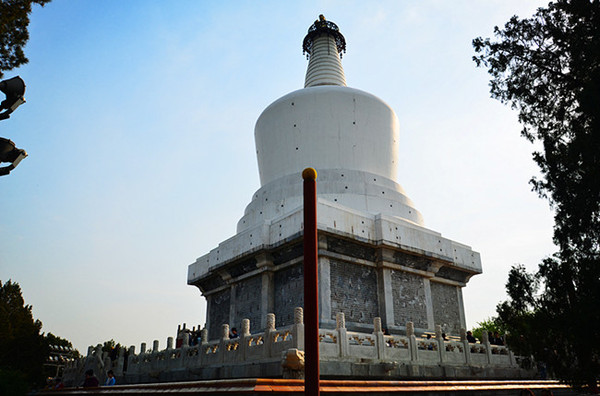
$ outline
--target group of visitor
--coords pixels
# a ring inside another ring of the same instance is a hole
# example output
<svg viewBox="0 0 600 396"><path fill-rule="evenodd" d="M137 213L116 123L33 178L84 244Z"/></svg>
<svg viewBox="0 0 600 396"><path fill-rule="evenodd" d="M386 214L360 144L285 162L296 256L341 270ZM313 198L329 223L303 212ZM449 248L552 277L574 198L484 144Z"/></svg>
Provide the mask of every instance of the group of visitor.
<svg viewBox="0 0 600 396"><path fill-rule="evenodd" d="M477 339L473 336L472 331L467 331L466 336L467 341L470 343L477 343Z"/></svg>
<svg viewBox="0 0 600 396"><path fill-rule="evenodd" d="M98 378L94 374L93 370L90 369L85 372L85 380L81 386L84 388L92 388L100 386ZM107 373L107 378L105 382L104 386L112 386L116 384L116 379L113 370L109 370Z"/></svg>
<svg viewBox="0 0 600 396"><path fill-rule="evenodd" d="M196 331L189 331L184 334L184 336L188 336L189 338L188 345L193 346L197 345L201 343L201 330L199 329Z"/></svg>
<svg viewBox="0 0 600 396"><path fill-rule="evenodd" d="M490 345L493 345L504 346L504 338L500 335L498 331L494 331L492 334L491 330L489 333L488 331L488 336Z"/></svg>
<svg viewBox="0 0 600 396"><path fill-rule="evenodd" d="M199 326L197 331L193 330L185 329L181 332L177 339L176 348L182 347L184 337L187 337L189 346L195 346L201 344L202 341L201 336L201 330ZM229 334L229 338L232 339L239 338L238 330L234 327Z"/></svg>
<svg viewBox="0 0 600 396"><path fill-rule="evenodd" d="M498 331L494 331L494 332L489 331L488 334L488 340L491 346L492 345L503 346L505 345L504 338L500 335ZM466 338L469 343L477 343L478 339L474 337L472 331L467 331L466 334Z"/></svg>
<svg viewBox="0 0 600 396"><path fill-rule="evenodd" d="M179 332L176 341L176 348L181 348L184 343L184 339L188 340L186 345L193 346L197 345L201 343L201 329L195 330L190 330L185 328Z"/></svg>

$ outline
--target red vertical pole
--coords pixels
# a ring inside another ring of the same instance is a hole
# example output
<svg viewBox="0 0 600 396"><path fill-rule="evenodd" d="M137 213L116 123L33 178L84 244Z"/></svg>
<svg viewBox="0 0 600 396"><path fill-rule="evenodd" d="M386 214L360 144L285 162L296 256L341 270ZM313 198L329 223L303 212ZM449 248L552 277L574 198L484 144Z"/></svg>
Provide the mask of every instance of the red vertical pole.
<svg viewBox="0 0 600 396"><path fill-rule="evenodd" d="M305 395L320 396L320 387L319 378L320 374L319 359L319 326L318 287L318 259L316 182L317 174L315 169L307 168L302 172L304 195L304 279L304 310L305 332Z"/></svg>

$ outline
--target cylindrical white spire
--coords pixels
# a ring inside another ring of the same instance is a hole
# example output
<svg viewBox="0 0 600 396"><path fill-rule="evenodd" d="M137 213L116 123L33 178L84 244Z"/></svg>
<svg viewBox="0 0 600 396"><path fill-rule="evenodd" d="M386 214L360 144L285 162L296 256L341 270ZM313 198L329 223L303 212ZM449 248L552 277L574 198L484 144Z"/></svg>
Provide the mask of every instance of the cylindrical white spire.
<svg viewBox="0 0 600 396"><path fill-rule="evenodd" d="M325 85L346 86L346 82L344 73L341 62L341 54L345 52L346 46L345 38L340 32L338 26L334 23L326 20L324 16L320 15L318 21L317 19L309 29L303 43L303 50L307 55L310 60L307 70L305 81L305 88Z"/></svg>
<svg viewBox="0 0 600 396"><path fill-rule="evenodd" d="M334 37L327 33L323 33L315 38L310 55L310 59L305 80L305 88L314 86L327 85L331 85L346 86L346 80Z"/></svg>

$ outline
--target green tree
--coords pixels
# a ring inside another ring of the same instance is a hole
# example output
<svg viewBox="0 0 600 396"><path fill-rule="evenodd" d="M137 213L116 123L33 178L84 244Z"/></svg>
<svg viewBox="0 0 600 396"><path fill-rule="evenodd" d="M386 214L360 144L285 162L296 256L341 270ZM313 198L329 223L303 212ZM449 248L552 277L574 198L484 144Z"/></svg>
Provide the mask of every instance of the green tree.
<svg viewBox="0 0 600 396"><path fill-rule="evenodd" d="M44 377L54 377L58 372L60 376L60 367L64 367L65 363L73 359L77 359L82 357L78 350L74 348L71 342L66 339L62 338L51 333L47 333L44 337L45 342L49 349L50 359L45 363Z"/></svg>
<svg viewBox="0 0 600 396"><path fill-rule="evenodd" d="M38 4L42 7L51 0L0 0L0 79L3 75L3 71L8 71L28 62L23 50L29 38L28 26L29 24L29 15L32 10L32 4Z"/></svg>
<svg viewBox="0 0 600 396"><path fill-rule="evenodd" d="M529 19L511 18L502 29L495 27L496 40L477 38L472 42L477 55L473 57L477 65L487 68L491 76L490 95L517 110L522 127L522 135L530 141L540 143L541 150L534 152L533 159L540 167L541 177L531 179L533 189L543 198L548 199L554 211L554 240L559 252L541 262L536 273L528 274L522 266L512 267L507 285L509 300L497 306L499 317L511 331L510 344L518 353L531 353L539 360L547 363L550 370L559 378L576 386L587 385L595 391L600 377L600 311L597 306L600 299L600 18L600 2L596 0L560 0L540 9Z"/></svg>
<svg viewBox="0 0 600 396"><path fill-rule="evenodd" d="M497 332L502 335L505 333L505 329L502 324L497 317L491 317L484 320L480 322L477 322L477 327L472 329L472 333L474 337L481 341L483 338L483 332Z"/></svg>
<svg viewBox="0 0 600 396"><path fill-rule="evenodd" d="M48 348L43 336L40 332L42 324L39 320L34 320L31 305L25 305L19 284L9 281L3 284L0 280L0 394L18 394L25 390L44 384L43 365L48 355Z"/></svg>
<svg viewBox="0 0 600 396"><path fill-rule="evenodd" d="M105 341L102 345L102 352L106 352L110 355L115 353L118 354L118 352L123 346L112 339L111 340ZM114 357L113 355L111 358Z"/></svg>
<svg viewBox="0 0 600 396"><path fill-rule="evenodd" d="M49 333L45 335L45 339L47 344L50 345L54 345L73 349L78 355L80 355L78 351L74 349L72 343L66 339L60 337L53 334L49 332Z"/></svg>

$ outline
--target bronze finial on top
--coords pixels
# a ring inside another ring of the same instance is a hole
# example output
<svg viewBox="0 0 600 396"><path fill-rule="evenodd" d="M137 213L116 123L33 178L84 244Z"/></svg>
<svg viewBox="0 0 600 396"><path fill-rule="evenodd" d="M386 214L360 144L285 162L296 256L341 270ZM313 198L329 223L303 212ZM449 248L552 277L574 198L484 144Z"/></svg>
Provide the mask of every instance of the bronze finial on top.
<svg viewBox="0 0 600 396"><path fill-rule="evenodd" d="M334 38L339 55L342 57L342 53L346 53L346 42L344 37L340 32L338 26L334 23L326 20L322 13L317 20L309 27L308 32L303 41L303 54L307 54L307 59L310 58L311 53L314 41L316 37L322 34L329 34Z"/></svg>

